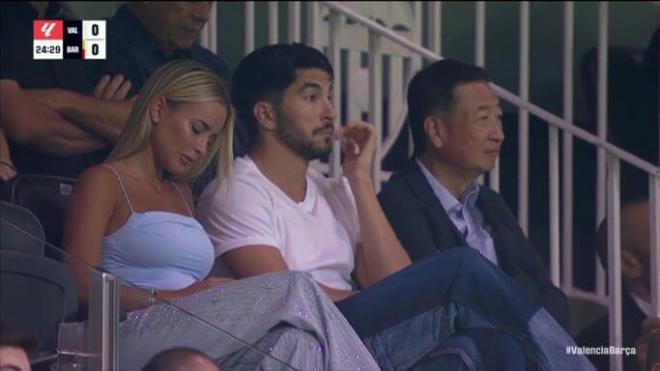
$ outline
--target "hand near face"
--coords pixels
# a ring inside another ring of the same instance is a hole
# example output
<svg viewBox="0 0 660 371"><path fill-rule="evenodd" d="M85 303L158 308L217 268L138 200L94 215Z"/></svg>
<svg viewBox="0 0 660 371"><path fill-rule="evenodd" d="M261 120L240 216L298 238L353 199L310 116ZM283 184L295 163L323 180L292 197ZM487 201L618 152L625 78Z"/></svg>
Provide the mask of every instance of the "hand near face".
<svg viewBox="0 0 660 371"><path fill-rule="evenodd" d="M647 356L651 356L660 358L660 349L650 349L649 344L654 337L660 337L660 318L656 317L657 318L647 318L642 324L642 328L641 335L636 344L636 348L638 360L643 369L645 369L647 362ZM660 345L660 339L654 339L653 344ZM660 359L656 359L657 362L660 363Z"/></svg>
<svg viewBox="0 0 660 371"><path fill-rule="evenodd" d="M351 123L344 127L341 133L341 138L345 155L343 166L343 170L344 174L349 180L354 177L359 176L369 176L374 159L375 149L375 131L372 125L361 121L357 121Z"/></svg>
<svg viewBox="0 0 660 371"><path fill-rule="evenodd" d="M16 169L11 159L8 145L5 136L0 129L0 181L7 181L17 175Z"/></svg>
<svg viewBox="0 0 660 371"><path fill-rule="evenodd" d="M5 160L0 160L0 181L8 181L16 176L17 174L15 167L9 162L3 161Z"/></svg>

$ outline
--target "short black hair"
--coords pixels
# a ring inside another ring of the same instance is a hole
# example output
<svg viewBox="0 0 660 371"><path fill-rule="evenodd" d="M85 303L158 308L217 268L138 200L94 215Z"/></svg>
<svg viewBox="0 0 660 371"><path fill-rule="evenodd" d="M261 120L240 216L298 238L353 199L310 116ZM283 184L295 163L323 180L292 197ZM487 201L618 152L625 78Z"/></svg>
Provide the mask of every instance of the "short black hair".
<svg viewBox="0 0 660 371"><path fill-rule="evenodd" d="M275 104L281 95L295 80L297 69L319 69L326 72L332 79L333 75L333 68L326 56L316 49L300 43L292 44L277 44L265 46L255 50L241 60L233 75L231 96L238 115L247 128L249 136L253 143L258 133L258 123L253 113L254 105L259 101L265 99L273 99Z"/></svg>
<svg viewBox="0 0 660 371"><path fill-rule="evenodd" d="M13 324L5 322L0 322L0 346L12 346L22 348L27 354L36 348L36 342L35 338L26 332L19 328Z"/></svg>
<svg viewBox="0 0 660 371"><path fill-rule="evenodd" d="M407 96L408 110L408 119L412 134L414 146L414 156L422 155L426 149L426 134L424 128L424 122L429 115L434 113L449 114L453 108L454 98L454 90L459 84L478 81L489 82L487 72L483 68L465 63L454 59L444 59L430 64L419 71L413 78L409 84Z"/></svg>
<svg viewBox="0 0 660 371"><path fill-rule="evenodd" d="M182 371L186 370L188 360L192 357L201 357L206 359L215 364L215 362L202 352L193 348L183 347L177 347L168 349L162 351L153 356L143 368L142 371Z"/></svg>

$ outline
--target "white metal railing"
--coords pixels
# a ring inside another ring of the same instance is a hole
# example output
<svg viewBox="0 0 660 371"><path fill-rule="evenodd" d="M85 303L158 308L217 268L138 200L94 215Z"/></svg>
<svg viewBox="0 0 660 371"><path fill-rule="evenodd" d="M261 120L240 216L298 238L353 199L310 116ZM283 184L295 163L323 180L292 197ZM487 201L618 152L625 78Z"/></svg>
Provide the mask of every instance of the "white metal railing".
<svg viewBox="0 0 660 371"><path fill-rule="evenodd" d="M608 33L608 6L606 2L599 2L598 7L598 61L597 112L597 133L599 138L606 141L607 133L607 72L608 60L607 55ZM606 152L599 148L597 152L597 185L596 208L596 225L602 222L605 216L606 210L605 200ZM600 296L605 296L605 271L596 256L596 294Z"/></svg>
<svg viewBox="0 0 660 371"><path fill-rule="evenodd" d="M573 283L573 181L573 135L569 132L564 130L563 135L562 190L562 235L561 244L563 248L562 261L562 274L561 287L566 292L572 289ZM573 123L573 80L574 76L573 69L574 29L574 2L564 2L564 9L563 68L563 118L568 123ZM549 148L556 148L554 141Z"/></svg>
<svg viewBox="0 0 660 371"><path fill-rule="evenodd" d="M518 221L522 230L528 235L529 172L529 112L519 105L518 125ZM520 2L519 61L520 66L519 73L519 95L521 100L525 101L529 101L529 10L529 2Z"/></svg>
<svg viewBox="0 0 660 371"><path fill-rule="evenodd" d="M607 87L608 3L598 2L598 66L597 131L595 135L573 124L574 32L574 2L564 2L563 73L563 114L559 117L529 102L530 2L519 2L519 90L517 95L491 82L491 88L501 99L517 106L519 111L518 218L522 229L527 233L529 220L529 117L530 113L548 123L549 173L549 205L550 271L552 281L567 293L591 298L610 305L610 345L620 344L621 336L620 228L620 162L624 161L648 173L650 192L651 269L652 312L660 317L660 168L607 142ZM346 116L350 119L358 118L365 112L376 127L378 135L377 159L382 160L400 134L405 113L405 85L421 66L422 58L431 61L441 59L442 43L442 2L434 1L427 4L417 1L410 2L414 16L411 32L407 35L389 29L349 8L346 3L324 1L305 3L306 43L321 49L326 45L326 52L335 69L334 99L341 118L341 91L346 92ZM597 147L596 225L608 217L608 279L606 287L605 272L596 257L596 293L591 295L573 287L573 144L576 137ZM475 64L485 67L486 2L478 1L475 5ZM301 41L301 2L280 3L288 9L288 42ZM254 2L245 2L245 52L254 49ZM268 2L268 42L277 42L277 2ZM339 144L335 142L327 170L333 177L341 174ZM361 75L361 53L345 46L347 42L360 44L363 52L369 51L368 79ZM327 44L320 37L323 24L321 15L325 7L329 10ZM488 176L489 187L499 191L499 163ZM381 160L373 168L374 183L378 186L389 174L381 170ZM362 31L351 31L350 37L346 37L347 19L358 25ZM621 356L611 356L611 370L621 370ZM355 91L349 83L356 80L363 81L366 92ZM422 7L427 6L427 30L422 30ZM386 123L382 119L384 97L389 103ZM429 49L422 46L422 35L426 32ZM369 97L366 107L357 104L365 95ZM381 56L389 57L388 68L384 68ZM347 51L346 63L342 63L342 49ZM383 89L383 75L390 88ZM386 127L389 135L380 137ZM561 164L559 158L560 149L562 153Z"/></svg>

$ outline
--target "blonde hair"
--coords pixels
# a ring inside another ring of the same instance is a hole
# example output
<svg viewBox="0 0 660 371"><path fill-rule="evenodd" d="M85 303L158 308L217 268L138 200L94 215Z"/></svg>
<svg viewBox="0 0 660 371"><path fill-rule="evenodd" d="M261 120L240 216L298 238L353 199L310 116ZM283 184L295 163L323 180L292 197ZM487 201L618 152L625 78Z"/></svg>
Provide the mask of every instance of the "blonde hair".
<svg viewBox="0 0 660 371"><path fill-rule="evenodd" d="M211 70L197 62L185 59L181 59L170 62L159 68L147 81L137 97L124 128L107 161L118 160L128 157L148 147L153 125L150 113L151 106L158 97L163 97L171 104L198 102L217 101L224 105L227 111L227 118L221 131L214 141L209 144L209 149L181 176L177 180L189 182L201 174L210 163L217 152L219 156L217 178L224 177L231 175L233 156L234 114L227 84Z"/></svg>

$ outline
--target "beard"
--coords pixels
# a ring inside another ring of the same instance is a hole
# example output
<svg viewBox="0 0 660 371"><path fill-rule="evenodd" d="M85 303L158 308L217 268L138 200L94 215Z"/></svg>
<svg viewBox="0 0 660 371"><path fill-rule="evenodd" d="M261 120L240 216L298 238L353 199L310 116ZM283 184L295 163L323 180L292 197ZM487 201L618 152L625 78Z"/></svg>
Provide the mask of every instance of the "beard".
<svg viewBox="0 0 660 371"><path fill-rule="evenodd" d="M330 153L332 149L331 140L320 143L316 143L312 140L317 135L328 128L332 128L332 123L328 123L320 128L315 129L312 133L312 139L308 139L300 125L296 122L288 118L281 110L278 114L278 120L276 128L276 133L279 139L296 154L308 161L326 158Z"/></svg>

